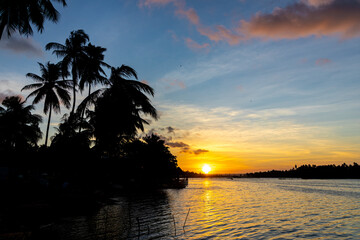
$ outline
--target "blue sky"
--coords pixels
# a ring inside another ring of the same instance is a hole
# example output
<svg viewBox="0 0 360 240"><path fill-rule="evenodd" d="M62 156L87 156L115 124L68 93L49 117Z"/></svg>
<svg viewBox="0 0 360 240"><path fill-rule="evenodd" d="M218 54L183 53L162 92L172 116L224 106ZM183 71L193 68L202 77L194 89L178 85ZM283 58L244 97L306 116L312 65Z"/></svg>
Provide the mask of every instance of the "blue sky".
<svg viewBox="0 0 360 240"><path fill-rule="evenodd" d="M104 61L113 66L129 65L138 72L139 78L154 88L156 93L153 102L160 113L160 120L149 125L146 131L155 132L166 139L173 153L177 155L180 167L186 170L198 171L204 163L209 163L216 172L242 172L273 169L285 169L301 164L351 163L360 159L360 4L358 0L280 0L263 0L259 1L237 0L220 1L216 0L112 0L105 3L98 1L69 1L66 8L56 5L62 16L58 24L47 22L43 34L36 33L26 40L16 36L0 41L0 97L18 93L24 85L32 82L24 77L27 72L39 73L37 62L58 61L56 57L43 49L48 42L64 42L71 30L84 29L93 44L107 48ZM57 115L53 120L53 127L58 123L61 115ZM36 111L41 112L42 106L38 104Z"/></svg>

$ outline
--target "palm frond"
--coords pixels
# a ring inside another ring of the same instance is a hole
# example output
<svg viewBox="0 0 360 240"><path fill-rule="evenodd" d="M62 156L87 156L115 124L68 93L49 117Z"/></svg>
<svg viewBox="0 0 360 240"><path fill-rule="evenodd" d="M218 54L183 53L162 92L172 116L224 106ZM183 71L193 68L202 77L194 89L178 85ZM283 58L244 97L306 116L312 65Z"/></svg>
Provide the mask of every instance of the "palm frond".
<svg viewBox="0 0 360 240"><path fill-rule="evenodd" d="M27 77L39 82L44 82L44 79L36 74L32 73L27 73L26 76Z"/></svg>
<svg viewBox="0 0 360 240"><path fill-rule="evenodd" d="M58 80L57 82L56 80L56 85L57 85L62 88L67 89L72 89L73 87L73 81L71 80Z"/></svg>
<svg viewBox="0 0 360 240"><path fill-rule="evenodd" d="M46 90L44 88L40 88L36 90L30 94L29 95L27 98L29 98L31 96L35 96L34 101L33 99L33 104L37 104L38 103L45 97L46 97Z"/></svg>
<svg viewBox="0 0 360 240"><path fill-rule="evenodd" d="M68 110L71 106L71 101L70 103L71 97L68 91L58 86L55 86L55 88L56 92L59 97L61 101Z"/></svg>
<svg viewBox="0 0 360 240"><path fill-rule="evenodd" d="M121 67L116 69L116 71L117 75L123 77L128 78L135 77L135 79L139 79L137 78L137 74L136 71L132 68L126 65L122 65Z"/></svg>
<svg viewBox="0 0 360 240"><path fill-rule="evenodd" d="M35 119L34 120L40 123L42 123L43 119L41 115L35 114L34 114L31 116Z"/></svg>
<svg viewBox="0 0 360 240"><path fill-rule="evenodd" d="M60 13L59 15L59 13L54 7L52 3L49 1L42 1L43 5L43 13L47 18L56 23L58 21Z"/></svg>
<svg viewBox="0 0 360 240"><path fill-rule="evenodd" d="M79 105L77 109L77 112L81 112L81 113L85 111L85 109L89 107L94 104L99 97L104 93L105 89L98 89L86 97Z"/></svg>
<svg viewBox="0 0 360 240"><path fill-rule="evenodd" d="M53 49L60 51L60 50L65 51L66 51L66 46L65 46L62 44L54 42L49 42L51 43L46 44L45 48L47 51Z"/></svg>
<svg viewBox="0 0 360 240"><path fill-rule="evenodd" d="M142 91L153 96L154 96L154 89L148 85L144 83L138 81L132 80L126 80L128 84L132 86L134 88L140 91Z"/></svg>
<svg viewBox="0 0 360 240"><path fill-rule="evenodd" d="M62 4L64 7L67 6L66 0L54 0Z"/></svg>
<svg viewBox="0 0 360 240"><path fill-rule="evenodd" d="M39 88L43 86L43 84L41 83L34 83L36 84L31 84L24 86L21 90L21 91L26 90L30 90L35 88Z"/></svg>
<svg viewBox="0 0 360 240"><path fill-rule="evenodd" d="M32 92L26 97L25 101L29 100L28 99L28 98L36 96L40 93L41 89L38 89Z"/></svg>

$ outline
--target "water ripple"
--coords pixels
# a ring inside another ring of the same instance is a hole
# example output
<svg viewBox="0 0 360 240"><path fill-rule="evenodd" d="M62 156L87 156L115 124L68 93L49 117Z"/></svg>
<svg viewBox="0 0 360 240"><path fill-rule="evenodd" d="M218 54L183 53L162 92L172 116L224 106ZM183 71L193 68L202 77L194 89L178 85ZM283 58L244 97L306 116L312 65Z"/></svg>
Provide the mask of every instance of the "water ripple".
<svg viewBox="0 0 360 240"><path fill-rule="evenodd" d="M269 179L238 179L234 180L220 179L191 179L188 188L180 190L169 190L153 193L130 195L113 198L114 204L105 206L94 215L62 219L54 228L60 239L134 239L275 239L360 239L360 180L309 180L293 179L289 180ZM186 220L189 208L190 212Z"/></svg>

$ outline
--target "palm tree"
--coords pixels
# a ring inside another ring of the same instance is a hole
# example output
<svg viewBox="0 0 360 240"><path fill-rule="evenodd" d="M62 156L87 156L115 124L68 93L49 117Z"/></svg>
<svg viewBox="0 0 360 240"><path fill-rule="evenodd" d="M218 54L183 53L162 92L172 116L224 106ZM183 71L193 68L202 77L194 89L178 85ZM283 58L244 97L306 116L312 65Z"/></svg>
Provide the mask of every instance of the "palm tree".
<svg viewBox="0 0 360 240"><path fill-rule="evenodd" d="M52 111L53 109L56 113L60 113L60 101L66 108L70 108L71 105L70 100L71 98L67 89L71 88L71 81L67 80L59 80L62 75L60 64L53 64L49 62L44 66L43 64L39 63L41 74L41 76L37 75L33 73L28 73L26 76L39 83L29 84L21 89L24 90L36 89L27 96L26 100L30 97L34 97L33 104L37 104L43 99L45 98L44 103L44 107L43 111L46 115L48 111L49 113L45 141L45 146L47 146L48 136L49 129Z"/></svg>
<svg viewBox="0 0 360 240"><path fill-rule="evenodd" d="M92 126L87 122L78 116L78 113L71 115L63 114L62 121L56 129L57 133L53 136L51 146L60 149L66 149L72 152L78 151L82 149L88 149L91 144L91 139L93 131L92 130ZM85 130L76 132L76 130L81 128Z"/></svg>
<svg viewBox="0 0 360 240"><path fill-rule="evenodd" d="M38 124L42 122L42 116L35 114L30 113L34 109L33 105L24 106L24 101L22 101L20 97L16 96L10 96L12 97L7 97L3 100L2 104L5 108L0 107L0 148L3 148L3 150L23 150L28 148L37 146L37 142L43 136L40 129Z"/></svg>
<svg viewBox="0 0 360 240"><path fill-rule="evenodd" d="M103 47L92 45L90 42L85 48L85 52L87 56L85 63L85 64L82 68L83 72L82 70L81 78L79 82L79 88L82 92L87 84L89 92L88 95L92 94L91 93L91 86L93 86L99 83L104 83L108 80L106 78L106 74L104 71L102 67L104 67L111 68L108 64L104 62L104 54L103 54L106 50L106 48L101 48Z"/></svg>
<svg viewBox="0 0 360 240"><path fill-rule="evenodd" d="M66 38L65 45L58 43L51 42L46 45L46 50L54 49L53 53L58 57L63 57L62 62L62 70L65 75L67 75L69 67L71 66L71 70L73 85L73 101L71 113L72 114L74 113L76 101L76 89L80 75L82 71L81 67L85 65L85 61L87 57L85 51L85 45L89 40L89 36L82 30L71 31L69 38Z"/></svg>
<svg viewBox="0 0 360 240"><path fill-rule="evenodd" d="M0 0L0 40L3 33L6 32L9 38L13 32L17 31L21 34L28 36L33 34L31 23L36 26L38 31L42 32L44 28L44 23L45 19L49 20L56 23L59 18L59 13L54 7L50 0ZM66 0L53 0L60 3L65 7L66 5Z"/></svg>
<svg viewBox="0 0 360 240"><path fill-rule="evenodd" d="M106 49L99 46L95 46L90 43L85 47L85 50L87 57L86 61L84 63L85 65L81 67L82 71L81 76L79 83L79 88L82 92L87 84L88 88L88 97L91 93L91 86L99 83L103 83L103 84L107 82L106 75L102 67L111 68L108 64L104 62L104 53ZM80 113L81 118L84 118L84 111ZM78 131L81 132L81 126Z"/></svg>
<svg viewBox="0 0 360 240"><path fill-rule="evenodd" d="M134 136L138 130L144 130L144 124L149 124L149 122L142 117L145 115L149 115L156 120L158 117L156 109L152 105L150 99L145 95L147 94L154 95L154 90L148 85L138 81L129 79L133 77L137 80L137 75L135 70L128 66L122 65L121 67L115 68L111 67L111 75L107 83L110 87L100 89L89 95L78 107L78 111L82 111L92 104L95 104L95 110L92 121L94 125L97 145L101 148L110 148L116 146L122 138Z"/></svg>

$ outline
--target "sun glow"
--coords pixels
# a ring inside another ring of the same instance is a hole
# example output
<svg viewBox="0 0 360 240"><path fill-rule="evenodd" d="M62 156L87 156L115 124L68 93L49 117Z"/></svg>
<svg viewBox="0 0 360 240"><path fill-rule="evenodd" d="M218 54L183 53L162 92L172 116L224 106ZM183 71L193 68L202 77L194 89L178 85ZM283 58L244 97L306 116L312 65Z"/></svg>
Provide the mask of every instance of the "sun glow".
<svg viewBox="0 0 360 240"><path fill-rule="evenodd" d="M211 167L207 164L204 164L202 168L202 171L206 174L207 174L211 171Z"/></svg>

